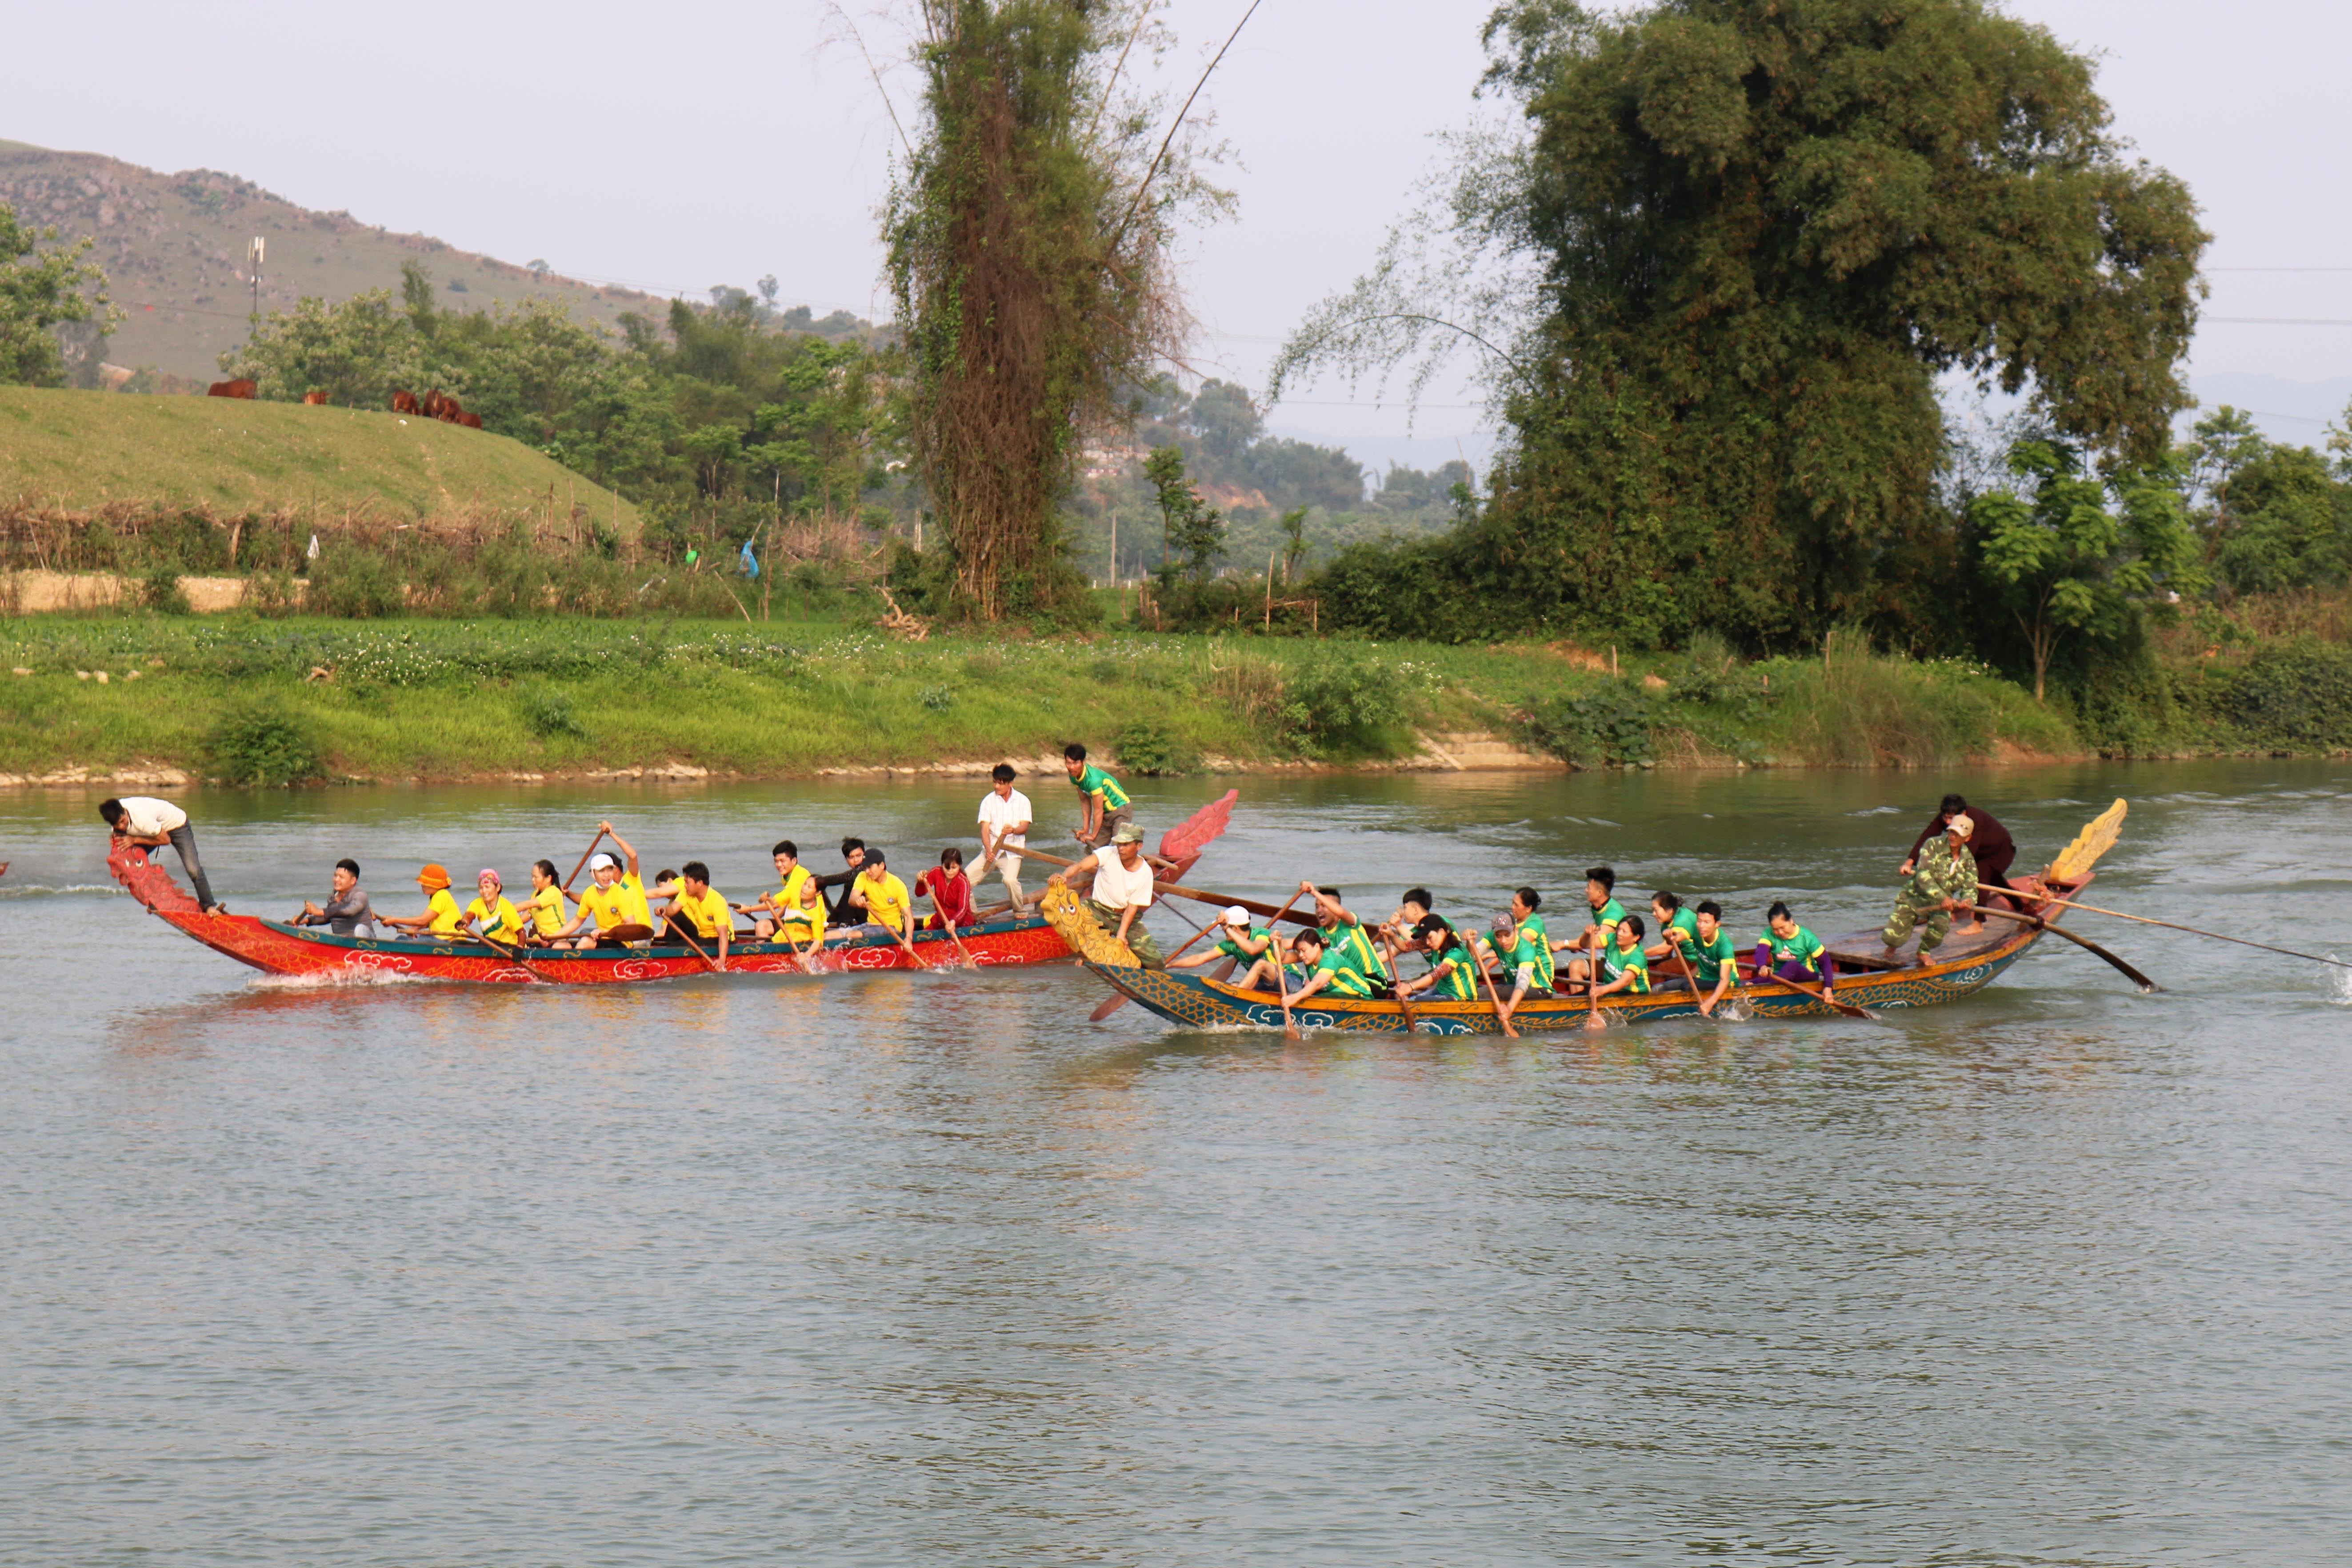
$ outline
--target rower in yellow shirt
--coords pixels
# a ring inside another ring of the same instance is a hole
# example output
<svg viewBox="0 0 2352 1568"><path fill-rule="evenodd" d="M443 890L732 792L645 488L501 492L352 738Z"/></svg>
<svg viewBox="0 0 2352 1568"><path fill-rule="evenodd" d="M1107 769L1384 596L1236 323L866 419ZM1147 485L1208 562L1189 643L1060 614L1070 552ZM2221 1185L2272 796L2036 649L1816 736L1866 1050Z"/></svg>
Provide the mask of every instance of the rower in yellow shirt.
<svg viewBox="0 0 2352 1568"><path fill-rule="evenodd" d="M551 861L543 858L534 863L531 871L533 890L522 907L530 922L526 940L533 946L547 946L564 926L564 891L558 883L556 869Z"/></svg>
<svg viewBox="0 0 2352 1568"><path fill-rule="evenodd" d="M911 945L911 898L904 882L887 871L886 854L878 847L866 847L863 864L847 897L849 903L866 912L866 923L846 934L854 936L887 933L895 937L917 968L922 966Z"/></svg>
<svg viewBox="0 0 2352 1568"><path fill-rule="evenodd" d="M665 936L680 941L682 931L708 955L716 943L716 967L725 969L729 944L733 934L732 911L725 898L710 887L708 865L699 861L687 861L680 869L671 907L665 920Z"/></svg>
<svg viewBox="0 0 2352 1568"><path fill-rule="evenodd" d="M497 870L486 868L478 874L478 897L467 906L463 919L463 929L478 930L491 941L511 946L520 942L524 931L524 922L512 902L502 894L502 879Z"/></svg>
<svg viewBox="0 0 2352 1568"><path fill-rule="evenodd" d="M428 897L425 913L412 917L383 917L381 923L413 933L436 937L455 935L463 929L463 914L449 890L450 879L446 868L437 863L423 866L415 880Z"/></svg>
<svg viewBox="0 0 2352 1568"><path fill-rule="evenodd" d="M571 921L554 934L557 939L572 938L574 948L621 946L649 940L654 933L636 852L606 821L599 827L622 851L626 862L625 874L609 854L598 853L590 859L592 885L580 895L578 910ZM593 934L582 934L592 915L596 924Z"/></svg>
<svg viewBox="0 0 2352 1568"><path fill-rule="evenodd" d="M751 904L738 906L740 911L754 916L756 939L769 941L781 930L786 941L804 947L824 942L825 925L825 905L815 879L798 860L796 843L788 839L775 844L772 853L781 885L777 891L764 894Z"/></svg>

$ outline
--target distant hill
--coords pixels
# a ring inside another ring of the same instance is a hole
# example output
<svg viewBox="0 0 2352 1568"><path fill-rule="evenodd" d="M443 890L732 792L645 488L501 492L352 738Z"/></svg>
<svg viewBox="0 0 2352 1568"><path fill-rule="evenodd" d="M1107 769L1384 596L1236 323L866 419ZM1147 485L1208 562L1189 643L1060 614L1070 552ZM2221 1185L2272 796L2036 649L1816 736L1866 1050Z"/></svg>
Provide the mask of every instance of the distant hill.
<svg viewBox="0 0 2352 1568"><path fill-rule="evenodd" d="M394 233L360 222L347 212L320 213L303 208L236 176L204 169L163 174L98 154L58 152L0 140L0 198L28 223L58 228L62 237L94 237L92 257L109 275L110 296L129 315L102 353L108 362L196 381L215 379L219 353L244 342L253 296L244 264L251 237L266 241L259 303L263 311L289 309L303 295L336 300L376 288L399 289L402 262L418 260L442 289L441 300L447 307L483 309L535 296L563 301L576 317L612 325L623 312L660 314L667 301L639 291L589 284L455 248L426 235Z"/></svg>
<svg viewBox="0 0 2352 1568"><path fill-rule="evenodd" d="M393 413L220 398L124 396L99 392L0 386L0 505L80 511L116 502L208 508L220 514L307 509L330 516L341 510L424 519L541 509L568 521L575 503L625 539L639 531L636 509L542 454L509 437Z"/></svg>

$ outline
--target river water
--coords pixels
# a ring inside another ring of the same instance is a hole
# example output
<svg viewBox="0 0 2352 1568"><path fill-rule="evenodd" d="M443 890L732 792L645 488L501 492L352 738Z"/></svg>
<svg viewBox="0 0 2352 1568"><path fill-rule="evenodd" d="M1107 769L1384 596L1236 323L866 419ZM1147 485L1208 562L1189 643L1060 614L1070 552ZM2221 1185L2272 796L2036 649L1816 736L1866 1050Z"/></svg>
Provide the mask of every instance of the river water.
<svg viewBox="0 0 2352 1568"><path fill-rule="evenodd" d="M1978 998L1885 1023L1675 1024L1519 1043L1182 1034L1132 1008L1091 1025L1099 985L1074 969L694 982L618 992L271 984L177 936L108 889L94 795L0 798L0 1562L189 1563L2317 1563L2352 1547L2352 997L2337 971L2088 916L2082 923L2169 987L2146 998L2080 951L2047 943ZM2117 794L2134 809L2097 889L2117 907L2352 958L2352 765L2253 763L2062 767L1944 776L1809 773L1244 780L1242 810L1193 880L1276 899L1309 869L1379 916L1411 880L1465 913L1530 880L1572 910L1585 863L1727 902L1743 940L1775 895L1824 932L1876 922L1906 847L1944 787L1961 787L2010 824L2035 865ZM208 870L233 908L288 911L348 852L383 908L410 909L415 863L568 866L608 812L656 866L705 858L730 895L752 896L776 836L816 848L858 830L912 868L971 829L976 786L898 784L665 789L394 789L192 797ZM1222 786L1140 782L1143 817L1162 826ZM1073 807L1059 779L1027 785L1049 821Z"/></svg>

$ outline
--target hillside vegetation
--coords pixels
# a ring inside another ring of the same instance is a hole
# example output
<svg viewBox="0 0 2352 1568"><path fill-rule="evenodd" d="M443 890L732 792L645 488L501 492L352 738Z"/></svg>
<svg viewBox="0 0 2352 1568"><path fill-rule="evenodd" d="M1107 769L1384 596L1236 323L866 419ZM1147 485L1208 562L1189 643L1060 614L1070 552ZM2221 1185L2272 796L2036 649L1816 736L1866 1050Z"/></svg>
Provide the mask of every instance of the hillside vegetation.
<svg viewBox="0 0 2352 1568"><path fill-rule="evenodd" d="M121 501L202 508L223 513L295 511L404 514L419 519L479 510L508 511L553 507L564 518L576 500L594 521L633 538L639 524L635 508L529 447L505 437L420 418L350 409L214 398L130 397L94 392L0 387L0 503L89 511Z"/></svg>
<svg viewBox="0 0 2352 1568"><path fill-rule="evenodd" d="M164 174L100 154L60 152L0 140L0 203L13 205L26 223L57 227L64 239L94 238L92 257L106 271L111 297L129 315L103 350L106 360L126 367L148 367L200 384L218 377L217 356L245 342L254 299L244 266L247 244L256 235L267 241L259 302L262 312L289 310L305 295L339 300L374 289L399 289L403 262L423 263L449 305L479 310L535 297L565 303L576 318L615 329L621 313L657 311L663 301L633 289L593 285L455 248L427 235L396 233L361 222L347 212L320 213L299 206L233 174L204 169Z"/></svg>

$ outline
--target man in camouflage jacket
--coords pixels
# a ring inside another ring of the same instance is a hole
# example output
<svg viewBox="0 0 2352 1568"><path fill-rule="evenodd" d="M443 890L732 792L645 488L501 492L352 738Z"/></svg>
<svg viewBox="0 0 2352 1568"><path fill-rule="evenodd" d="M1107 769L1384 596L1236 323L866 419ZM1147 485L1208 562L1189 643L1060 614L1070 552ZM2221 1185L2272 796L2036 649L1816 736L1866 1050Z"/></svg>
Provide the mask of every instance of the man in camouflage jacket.
<svg viewBox="0 0 2352 1568"><path fill-rule="evenodd" d="M1953 914L1967 909L1976 901L1979 871L1968 841L1975 829L1972 818L1961 814L1949 821L1943 840L1920 853L1916 870L1906 882L1881 934L1889 957L1917 929L1919 932L1917 962L1924 966L1948 933ZM1981 930L1981 918L1976 918L1969 929Z"/></svg>

